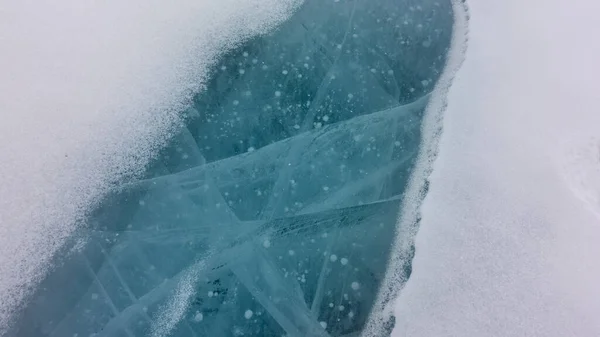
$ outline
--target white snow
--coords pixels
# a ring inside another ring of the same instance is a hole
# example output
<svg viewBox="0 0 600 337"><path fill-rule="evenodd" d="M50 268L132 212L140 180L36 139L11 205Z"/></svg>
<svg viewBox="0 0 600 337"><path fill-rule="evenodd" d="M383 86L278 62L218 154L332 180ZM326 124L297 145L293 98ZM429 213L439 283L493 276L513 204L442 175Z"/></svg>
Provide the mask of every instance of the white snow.
<svg viewBox="0 0 600 337"><path fill-rule="evenodd" d="M168 336L169 334L183 317L189 305L191 297L196 293L195 284L197 283L199 278L198 271L202 269L204 265L204 261L201 261L187 269L183 274L177 285L174 292L166 304L161 307L159 311L155 315L151 325L151 337L157 337Z"/></svg>
<svg viewBox="0 0 600 337"><path fill-rule="evenodd" d="M421 208L422 218L417 236L412 276L396 300L394 336L600 336L600 215L600 114L598 86L600 75L600 41L597 37L600 3L593 0L468 0L470 16L467 53L448 93L438 156L434 164L428 193Z"/></svg>
<svg viewBox="0 0 600 337"><path fill-rule="evenodd" d="M0 39L2 46L0 57L0 223L0 335L5 331L12 316L23 304L25 298L45 274L53 256L111 182L139 173L179 122L178 114L188 101L192 92L198 90L206 79L208 69L218 56L246 38L264 32L288 17L301 0L232 0L118 1L66 0L58 2L46 0L35 1L25 0L5 3L0 11Z"/></svg>

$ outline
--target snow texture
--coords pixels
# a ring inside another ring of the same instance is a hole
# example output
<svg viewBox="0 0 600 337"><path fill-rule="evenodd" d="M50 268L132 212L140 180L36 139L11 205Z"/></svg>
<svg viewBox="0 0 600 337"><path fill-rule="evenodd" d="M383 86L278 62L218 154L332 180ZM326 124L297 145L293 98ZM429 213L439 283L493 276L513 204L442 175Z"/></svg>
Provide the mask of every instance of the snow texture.
<svg viewBox="0 0 600 337"><path fill-rule="evenodd" d="M439 151L430 180L429 191L422 206L412 275L396 301L393 336L600 336L600 322L597 317L600 310L600 257L599 176L600 119L597 85L600 74L600 40L596 37L599 3L588 0L560 1L556 0L506 1L469 1L468 47L464 62L452 84L447 100Z"/></svg>
<svg viewBox="0 0 600 337"><path fill-rule="evenodd" d="M7 329L11 316L23 306L26 297L47 272L52 258L109 186L123 178L139 175L180 122L179 112L189 103L190 95L198 91L207 79L209 66L223 53L250 37L265 32L287 18L300 3L293 0L281 0L163 1L26 1L3 3L0 10L0 39L3 47L0 56L0 110L2 114L0 129L0 309L0 334Z"/></svg>
<svg viewBox="0 0 600 337"><path fill-rule="evenodd" d="M89 215L87 226L76 230L66 245L68 253L57 254L53 270L43 279L15 324L14 336L212 336L346 336L359 333L365 324L385 273L399 208L420 144L422 115L443 67L450 37L452 20L449 2L428 1L414 7L411 1L334 1L308 0L277 29L239 45L212 66L210 79L183 113L186 119L147 167L142 178L118 182Z"/></svg>

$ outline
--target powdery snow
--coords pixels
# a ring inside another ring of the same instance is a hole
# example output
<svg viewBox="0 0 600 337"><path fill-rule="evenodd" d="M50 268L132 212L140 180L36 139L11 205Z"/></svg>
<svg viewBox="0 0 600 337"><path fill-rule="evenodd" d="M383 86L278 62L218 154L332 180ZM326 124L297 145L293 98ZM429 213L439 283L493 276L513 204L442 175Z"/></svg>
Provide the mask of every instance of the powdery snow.
<svg viewBox="0 0 600 337"><path fill-rule="evenodd" d="M0 10L0 40L3 47L0 57L0 216L0 335L5 332L11 316L22 306L27 295L48 270L52 256L77 226L82 224L85 215L110 184L124 177L138 175L180 121L178 114L189 100L191 93L200 89L217 57L246 38L266 31L288 17L301 0L256 0L94 1L90 0L40 1L23 0L4 4Z"/></svg>
<svg viewBox="0 0 600 337"><path fill-rule="evenodd" d="M600 75L600 42L596 17L600 7L600 3L592 0L502 0L468 0L470 12L468 50L449 92L438 156L431 175L429 192L421 208L422 218L417 236L412 275L396 302L394 336L600 336L600 215L600 114L598 86Z"/></svg>

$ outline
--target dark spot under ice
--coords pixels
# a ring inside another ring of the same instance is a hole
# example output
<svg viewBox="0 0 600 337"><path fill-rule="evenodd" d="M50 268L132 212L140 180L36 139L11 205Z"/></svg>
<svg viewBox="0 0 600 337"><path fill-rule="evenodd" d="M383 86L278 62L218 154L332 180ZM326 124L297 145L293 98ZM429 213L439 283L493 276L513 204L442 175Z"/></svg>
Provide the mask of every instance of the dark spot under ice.
<svg viewBox="0 0 600 337"><path fill-rule="evenodd" d="M186 123L148 170L145 179L119 185L89 217L89 226L71 241L78 249L65 249L19 319L15 332L16 336L141 336L163 334L174 336L357 336L365 325L386 270L391 244L395 235L400 202L418 152L422 114L443 67L450 40L452 21L451 5L449 0L307 0L294 16L271 34L255 38L226 55L215 68L206 90L196 96L192 107L185 111ZM158 333L155 327L168 326Z"/></svg>

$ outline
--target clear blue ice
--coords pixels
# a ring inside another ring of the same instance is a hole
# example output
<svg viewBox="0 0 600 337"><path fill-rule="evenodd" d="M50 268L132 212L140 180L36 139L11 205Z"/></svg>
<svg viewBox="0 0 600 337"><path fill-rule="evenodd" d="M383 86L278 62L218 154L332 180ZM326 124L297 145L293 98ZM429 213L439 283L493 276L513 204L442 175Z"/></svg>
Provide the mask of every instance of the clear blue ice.
<svg viewBox="0 0 600 337"><path fill-rule="evenodd" d="M400 202L419 148L422 113L445 61L452 25L450 0L307 0L294 16L271 34L254 38L225 56L215 68L206 90L195 97L193 106L185 111L186 123L150 167L143 179L117 185L89 217L89 224L56 259L56 266L41 285L20 318L14 335L32 337L149 336L162 318L178 314L168 304L180 299L183 314L174 318L172 329L160 330L172 336L357 336L365 323L386 270L387 259L395 233ZM177 294L183 282L191 280L192 289L180 298Z"/></svg>

